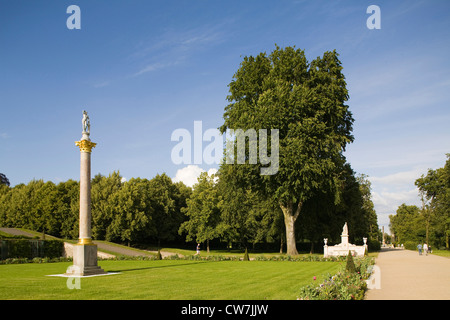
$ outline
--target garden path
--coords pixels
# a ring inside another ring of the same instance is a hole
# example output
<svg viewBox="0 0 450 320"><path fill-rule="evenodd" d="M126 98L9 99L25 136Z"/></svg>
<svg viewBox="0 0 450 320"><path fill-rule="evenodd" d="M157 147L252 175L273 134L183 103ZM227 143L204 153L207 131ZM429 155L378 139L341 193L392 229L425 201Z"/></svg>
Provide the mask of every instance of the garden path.
<svg viewBox="0 0 450 320"><path fill-rule="evenodd" d="M381 281L381 289L371 289L366 292L365 300L450 300L450 259L431 254L425 255L426 254L419 255L417 251L382 248L376 261L376 266L380 267Z"/></svg>
<svg viewBox="0 0 450 320"><path fill-rule="evenodd" d="M116 246L101 242L96 242L95 240L93 241L98 247L99 251L104 250L110 251L114 254L119 255L136 256L151 255L151 253L157 253L157 251L149 251L149 254L146 254L141 251L136 251L134 250ZM36 235L31 233L14 228L0 228L0 231L10 234L20 236L20 235L24 236L33 237ZM170 252L160 251L163 258L173 255L174 254ZM56 239L58 238L52 237Z"/></svg>

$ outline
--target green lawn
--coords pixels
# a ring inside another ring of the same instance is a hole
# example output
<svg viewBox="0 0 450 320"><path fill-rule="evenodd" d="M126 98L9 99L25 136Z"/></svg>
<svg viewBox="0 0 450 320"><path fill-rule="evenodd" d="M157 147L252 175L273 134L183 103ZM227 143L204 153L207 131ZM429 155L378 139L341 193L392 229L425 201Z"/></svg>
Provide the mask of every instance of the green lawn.
<svg viewBox="0 0 450 320"><path fill-rule="evenodd" d="M193 299L223 299L227 300L240 299L272 299L287 300L296 299L300 287L314 281L312 277L316 276L318 282L327 273L336 273L341 262L301 262L279 261L228 261L212 262L177 260L135 261L128 260L118 261L109 261L105 260L98 263L104 270L112 272L120 272L120 274L80 279L81 289L67 289L67 278L46 276L63 273L71 263L20 264L0 265L0 299L162 299L166 300Z"/></svg>
<svg viewBox="0 0 450 320"><path fill-rule="evenodd" d="M450 258L450 250L434 250L433 248L432 253L433 251L432 255L433 254L444 257L449 258Z"/></svg>

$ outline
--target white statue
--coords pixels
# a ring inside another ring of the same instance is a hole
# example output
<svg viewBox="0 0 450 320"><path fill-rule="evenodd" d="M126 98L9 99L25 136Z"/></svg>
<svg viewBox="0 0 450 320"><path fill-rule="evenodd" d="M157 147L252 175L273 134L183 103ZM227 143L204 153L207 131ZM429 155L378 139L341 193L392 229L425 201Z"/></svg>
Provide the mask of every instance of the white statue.
<svg viewBox="0 0 450 320"><path fill-rule="evenodd" d="M348 231L347 222L346 222L343 228L342 236L343 235L348 235Z"/></svg>
<svg viewBox="0 0 450 320"><path fill-rule="evenodd" d="M83 135L85 132L88 136L90 133L90 121L89 117L87 113L88 112L84 110L83 113L82 123L82 127L83 131L82 130Z"/></svg>

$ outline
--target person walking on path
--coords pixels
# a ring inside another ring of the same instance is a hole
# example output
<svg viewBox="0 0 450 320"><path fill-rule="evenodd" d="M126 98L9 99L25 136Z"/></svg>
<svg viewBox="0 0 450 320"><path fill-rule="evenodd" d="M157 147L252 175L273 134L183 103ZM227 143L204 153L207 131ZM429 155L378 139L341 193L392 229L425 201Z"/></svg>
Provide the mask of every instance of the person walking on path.
<svg viewBox="0 0 450 320"><path fill-rule="evenodd" d="M419 252L419 255L422 255L422 245L419 243L417 247Z"/></svg>
<svg viewBox="0 0 450 320"><path fill-rule="evenodd" d="M425 254L427 257L428 252L428 248L427 243L424 243L423 248Z"/></svg>

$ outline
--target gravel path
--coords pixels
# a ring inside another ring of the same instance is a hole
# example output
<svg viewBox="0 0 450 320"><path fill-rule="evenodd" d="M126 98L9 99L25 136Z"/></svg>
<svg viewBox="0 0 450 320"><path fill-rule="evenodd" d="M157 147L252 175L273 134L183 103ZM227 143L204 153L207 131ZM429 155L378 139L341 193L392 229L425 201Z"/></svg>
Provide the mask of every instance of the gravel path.
<svg viewBox="0 0 450 320"><path fill-rule="evenodd" d="M100 242L98 242L94 240L93 242L97 245L99 250L106 250L113 253L118 255L137 256L152 256L158 252L156 251L148 251L148 253L142 252L145 250L137 251L133 250L104 243ZM174 253L160 251L163 258L169 256L174 255Z"/></svg>
<svg viewBox="0 0 450 320"><path fill-rule="evenodd" d="M22 236L33 237L36 235L18 229L12 228L0 228L0 232L1 230L2 232L17 236Z"/></svg>
<svg viewBox="0 0 450 320"><path fill-rule="evenodd" d="M368 290L365 299L368 300L450 300L450 259L431 254L425 255L426 254L419 255L417 251L404 250L398 249L383 249L376 260L376 266L380 267L381 281L381 288Z"/></svg>

